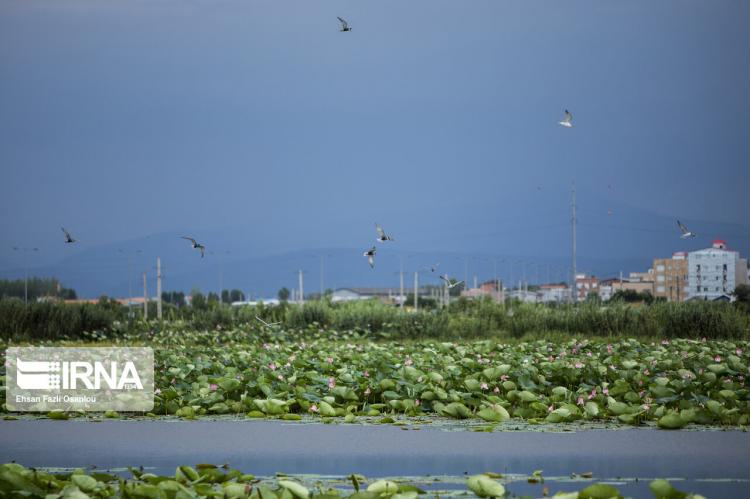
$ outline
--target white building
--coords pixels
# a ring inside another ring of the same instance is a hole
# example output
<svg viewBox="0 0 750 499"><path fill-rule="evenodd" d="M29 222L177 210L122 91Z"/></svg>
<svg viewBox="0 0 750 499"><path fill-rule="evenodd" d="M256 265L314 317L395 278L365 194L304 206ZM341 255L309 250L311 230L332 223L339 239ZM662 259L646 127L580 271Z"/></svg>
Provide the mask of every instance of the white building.
<svg viewBox="0 0 750 499"><path fill-rule="evenodd" d="M688 256L688 283L690 299L701 299L712 300L729 296L733 293L736 286L740 284L747 284L748 276L747 259L741 259L738 252L726 249L726 241L716 239L711 248L690 252Z"/></svg>
<svg viewBox="0 0 750 499"><path fill-rule="evenodd" d="M553 302L562 303L570 301L570 297L571 295L567 286L563 284L542 284L539 288L538 296L540 301L546 303Z"/></svg>

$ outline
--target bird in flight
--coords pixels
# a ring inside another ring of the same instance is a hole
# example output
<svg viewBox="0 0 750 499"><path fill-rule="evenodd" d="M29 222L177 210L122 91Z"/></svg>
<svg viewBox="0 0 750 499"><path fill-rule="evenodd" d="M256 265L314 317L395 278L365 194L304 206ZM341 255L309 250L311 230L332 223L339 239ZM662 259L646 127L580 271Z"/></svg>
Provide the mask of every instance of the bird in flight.
<svg viewBox="0 0 750 499"><path fill-rule="evenodd" d="M430 271L434 273L437 269L439 265L439 263L437 263L435 264L430 266Z"/></svg>
<svg viewBox="0 0 750 499"><path fill-rule="evenodd" d="M376 252L376 247L374 246L369 250L365 252L364 252L363 256L367 256L368 262L371 268L374 268L374 259Z"/></svg>
<svg viewBox="0 0 750 499"><path fill-rule="evenodd" d="M65 228L61 227L61 229L64 234L64 238L65 238L64 242L67 243L75 243L76 241L71 235Z"/></svg>
<svg viewBox="0 0 750 499"><path fill-rule="evenodd" d="M564 117L562 121L558 122L558 124L567 128L572 128L573 126L572 122L573 116L566 108Z"/></svg>
<svg viewBox="0 0 750 499"><path fill-rule="evenodd" d="M182 239L185 239L191 241L193 250L194 249L198 249L199 250L201 254L201 258L205 257L204 256L205 250L205 246L197 242L194 238L186 236L181 236Z"/></svg>
<svg viewBox="0 0 750 499"><path fill-rule="evenodd" d="M462 283L463 283L463 281L459 281L453 282L449 279L447 274L445 275L441 275L440 278L441 279L445 282L448 289L451 289L457 286Z"/></svg>
<svg viewBox="0 0 750 499"><path fill-rule="evenodd" d="M340 31L343 32L347 32L352 30L352 28L350 28L347 22L342 18L337 16L337 18L340 22L341 23L341 27Z"/></svg>
<svg viewBox="0 0 750 499"><path fill-rule="evenodd" d="M377 240L381 242L390 241L394 241L394 240L391 236L386 234L383 229L382 226L377 223L375 223L376 229L378 236Z"/></svg>
<svg viewBox="0 0 750 499"><path fill-rule="evenodd" d="M681 234L680 238L683 239L691 238L696 237L696 234L692 232L683 224L678 220L677 219L677 224L681 232Z"/></svg>
<svg viewBox="0 0 750 499"><path fill-rule="evenodd" d="M256 315L255 318L260 322L266 327L271 327L275 325L281 324L281 322L277 322L269 323L265 321Z"/></svg>

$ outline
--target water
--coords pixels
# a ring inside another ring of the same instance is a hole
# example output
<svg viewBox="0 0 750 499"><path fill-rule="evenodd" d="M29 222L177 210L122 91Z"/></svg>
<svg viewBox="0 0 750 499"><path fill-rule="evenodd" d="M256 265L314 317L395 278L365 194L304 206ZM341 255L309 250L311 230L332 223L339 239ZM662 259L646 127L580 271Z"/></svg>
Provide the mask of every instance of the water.
<svg viewBox="0 0 750 499"><path fill-rule="evenodd" d="M488 471L502 473L509 493L541 497L545 486L551 495L558 491L580 490L592 482L609 482L631 497L651 497L647 483L654 478L668 478L681 490L700 493L708 497L748 497L746 490L750 484L750 434L740 431L664 431L649 429L594 430L588 429L571 432L546 432L516 431L498 432L448 431L423 425L419 431L391 425L298 424L264 420L172 421L126 420L96 423L81 421L22 420L0 422L0 462L15 461L30 467L87 467L95 465L100 469L121 469L127 466L142 466L154 473L172 475L177 465L203 463L225 464L257 476L271 477L278 472L310 476L317 480L329 480L339 487L351 486L340 478L353 472L372 477L398 477L430 491L465 491L465 476ZM543 470L544 483L531 484L526 481L534 470ZM593 479L570 476L591 471Z"/></svg>

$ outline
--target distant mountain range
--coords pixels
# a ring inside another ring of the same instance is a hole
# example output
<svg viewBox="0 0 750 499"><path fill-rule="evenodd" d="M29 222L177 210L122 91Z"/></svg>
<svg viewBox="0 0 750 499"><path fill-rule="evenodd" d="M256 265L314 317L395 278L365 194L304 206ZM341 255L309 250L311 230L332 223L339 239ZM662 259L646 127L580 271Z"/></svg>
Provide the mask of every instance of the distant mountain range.
<svg viewBox="0 0 750 499"><path fill-rule="evenodd" d="M399 269L403 263L405 287L413 287L414 271L420 271L420 283L438 283L438 272L473 284L474 275L480 281L494 278L496 264L498 278L509 281L512 261L513 283L519 282L525 265L527 280L532 283L569 280L570 254L570 214L562 210L554 214L535 213L533 218L550 222L538 226L516 223L504 213L478 211L475 219L459 221L449 219L442 226L431 217L413 234L408 233L410 226L403 218L384 225L396 242L376 243L374 228L364 227L357 247L347 244L325 246L323 237L316 240L314 226L301 237L310 241L310 250L281 250L264 242L268 237L259 237L246 229L201 232L208 250L204 258L179 237L183 232L167 232L107 245L64 247L73 253L61 259L29 255L29 275L58 277L65 286L74 288L81 297L142 295L142 273L146 272L149 295L153 295L156 288L156 258L161 257L164 290L190 290L196 287L204 292L238 288L249 297L274 297L282 286L298 287L298 270L303 270L305 293L318 292L321 287L321 255L323 262L323 288L399 286ZM700 237L681 241L674 218L641 211L631 206L608 206L602 202L590 202L578 213L578 270L604 277L615 277L621 272L642 271L650 267L654 257L667 257L676 251L688 251L708 247L714 237L721 237L744 255L750 254L750 230L742 226L689 220L685 221ZM22 278L25 272L18 252L0 261L0 278ZM370 269L362 252L373 245L378 247L375 269ZM425 270L434 263L441 263L436 274ZM430 247L439 247L434 251L425 251Z"/></svg>

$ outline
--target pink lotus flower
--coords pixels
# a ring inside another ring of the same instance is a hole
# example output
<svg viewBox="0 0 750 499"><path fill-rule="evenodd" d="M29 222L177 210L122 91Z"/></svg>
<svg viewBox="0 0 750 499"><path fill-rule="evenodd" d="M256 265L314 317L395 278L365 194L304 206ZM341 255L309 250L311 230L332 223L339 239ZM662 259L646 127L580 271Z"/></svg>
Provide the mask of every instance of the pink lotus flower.
<svg viewBox="0 0 750 499"><path fill-rule="evenodd" d="M549 356L548 360L551 362L554 362L555 358L554 356Z"/></svg>
<svg viewBox="0 0 750 499"><path fill-rule="evenodd" d="M309 409L309 412L316 413L320 412L316 404L312 404Z"/></svg>
<svg viewBox="0 0 750 499"><path fill-rule="evenodd" d="M269 368L273 371L275 371L277 368L276 364L273 362L272 362L269 364Z"/></svg>
<svg viewBox="0 0 750 499"><path fill-rule="evenodd" d="M481 389L484 390L488 390L489 387L488 386L486 382L482 382L480 386Z"/></svg>
<svg viewBox="0 0 750 499"><path fill-rule="evenodd" d="M281 374L280 374L277 376L278 380L283 381L284 379L283 375Z"/></svg>
<svg viewBox="0 0 750 499"><path fill-rule="evenodd" d="M494 393L499 393L500 391L499 387L495 387L493 390Z"/></svg>
<svg viewBox="0 0 750 499"><path fill-rule="evenodd" d="M584 400L583 396L579 396L577 400L577 405L584 405Z"/></svg>
<svg viewBox="0 0 750 499"><path fill-rule="evenodd" d="M721 362L721 357L718 355L717 354L714 358L714 361L717 362Z"/></svg>
<svg viewBox="0 0 750 499"><path fill-rule="evenodd" d="M608 354L612 354L613 352L613 346L610 344L607 345L607 350Z"/></svg>
<svg viewBox="0 0 750 499"><path fill-rule="evenodd" d="M666 346L670 344L669 340L665 340L667 339L663 340L662 340L661 344Z"/></svg>
<svg viewBox="0 0 750 499"><path fill-rule="evenodd" d="M413 363L412 359L407 357L407 358L404 363L405 366L411 366Z"/></svg>
<svg viewBox="0 0 750 499"><path fill-rule="evenodd" d="M504 374L502 375L501 375L500 379L501 381L505 381L508 380L508 375Z"/></svg>
<svg viewBox="0 0 750 499"><path fill-rule="evenodd" d="M645 393L645 391L643 390L639 392L639 397L643 398L643 397Z"/></svg>
<svg viewBox="0 0 750 499"><path fill-rule="evenodd" d="M590 352L588 352L585 354L589 357L592 357L592 352L588 351Z"/></svg>
<svg viewBox="0 0 750 499"><path fill-rule="evenodd" d="M548 408L548 413L550 413L554 410L554 406L552 403Z"/></svg>
<svg viewBox="0 0 750 499"><path fill-rule="evenodd" d="M585 365L580 362L576 362L575 364L575 368L580 369L584 367L584 366Z"/></svg>
<svg viewBox="0 0 750 499"><path fill-rule="evenodd" d="M421 404L421 403L420 399L416 399L415 402L415 406L420 406Z"/></svg>
<svg viewBox="0 0 750 499"><path fill-rule="evenodd" d="M210 391L214 392L215 391L218 389L217 385L212 383L209 387Z"/></svg>
<svg viewBox="0 0 750 499"><path fill-rule="evenodd" d="M331 357L327 357L326 362L330 364L334 363L333 362L333 358Z"/></svg>
<svg viewBox="0 0 750 499"><path fill-rule="evenodd" d="M605 396L609 394L608 388L606 387L604 387L602 391L602 392Z"/></svg>
<svg viewBox="0 0 750 499"><path fill-rule="evenodd" d="M589 400L593 399L597 394L597 391L595 387L591 392L588 397Z"/></svg>
<svg viewBox="0 0 750 499"><path fill-rule="evenodd" d="M649 404L644 404L641 406L643 410L647 412L650 411L651 407Z"/></svg>
<svg viewBox="0 0 750 499"><path fill-rule="evenodd" d="M369 375L370 377L369 371L364 371L363 375L365 378L369 378Z"/></svg>
<svg viewBox="0 0 750 499"><path fill-rule="evenodd" d="M644 369L643 374L645 375L649 375L650 373L649 369L645 368L647 369Z"/></svg>
<svg viewBox="0 0 750 499"><path fill-rule="evenodd" d="M739 348L737 348L735 352L737 356L741 356L743 354L743 350Z"/></svg>
<svg viewBox="0 0 750 499"><path fill-rule="evenodd" d="M364 390L364 395L370 395L371 391L370 387L367 387L365 391Z"/></svg>
<svg viewBox="0 0 750 499"><path fill-rule="evenodd" d="M336 383L335 378L331 377L329 377L328 380L328 387L329 389L333 389L336 385Z"/></svg>
<svg viewBox="0 0 750 499"><path fill-rule="evenodd" d="M157 387L154 391L154 394L157 395L161 393L161 390L158 388Z"/></svg>

